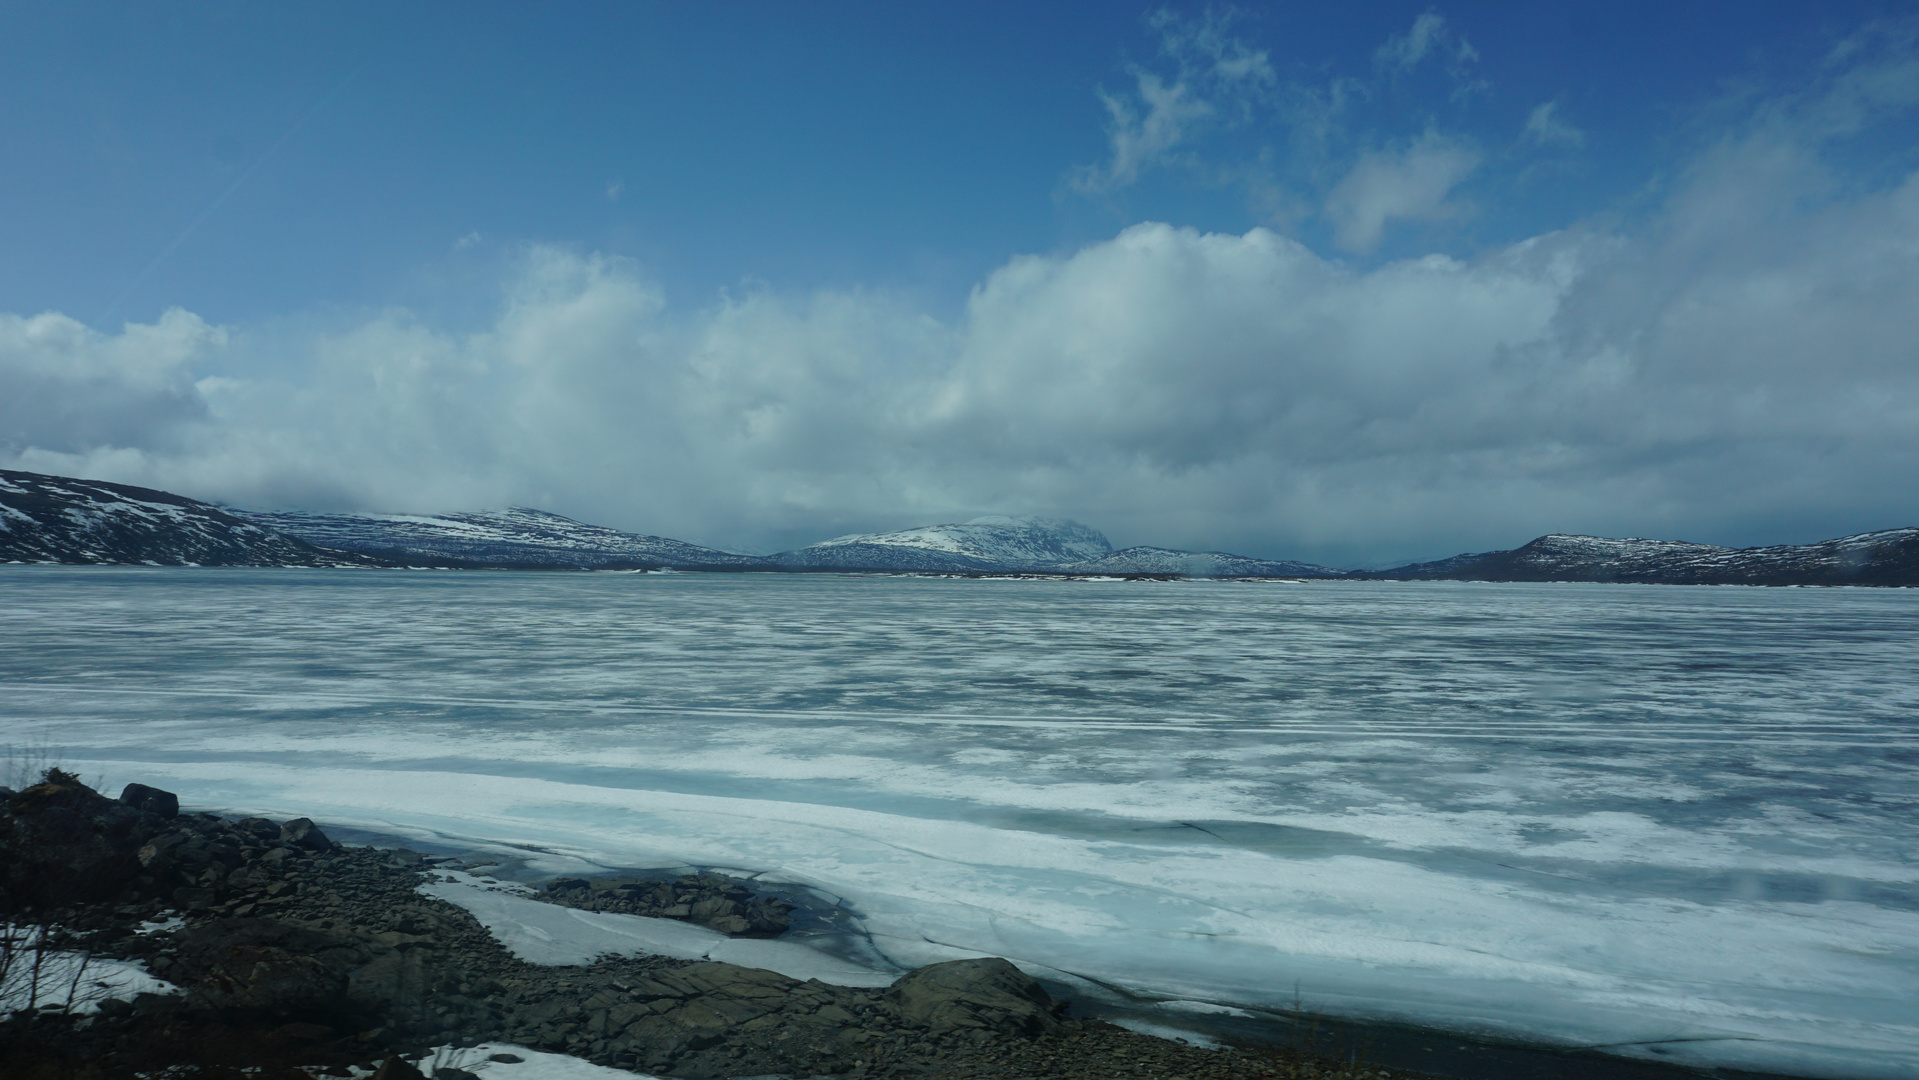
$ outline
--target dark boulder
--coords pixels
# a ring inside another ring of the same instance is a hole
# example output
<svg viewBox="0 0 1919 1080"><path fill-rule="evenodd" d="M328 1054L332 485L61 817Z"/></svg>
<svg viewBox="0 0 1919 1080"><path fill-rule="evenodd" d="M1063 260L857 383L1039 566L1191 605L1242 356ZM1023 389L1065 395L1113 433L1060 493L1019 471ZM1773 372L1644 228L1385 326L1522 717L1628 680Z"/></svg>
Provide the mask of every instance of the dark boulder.
<svg viewBox="0 0 1919 1080"><path fill-rule="evenodd" d="M165 826L159 816L104 797L70 775L50 769L47 780L10 796L0 811L0 873L8 904L25 907L57 907L103 901L122 893L143 870L136 853Z"/></svg>
<svg viewBox="0 0 1919 1080"><path fill-rule="evenodd" d="M312 957L274 948L244 947L231 950L194 988L199 1000L210 1007L268 1011L286 1015L330 1012L345 1006L346 978Z"/></svg>
<svg viewBox="0 0 1919 1080"><path fill-rule="evenodd" d="M986 958L945 962L924 967L902 977L886 992L905 1020L928 1027L936 1034L973 1029L1008 1035L1037 1035L1058 1027L1058 1007L1039 983L1002 958Z"/></svg>
<svg viewBox="0 0 1919 1080"><path fill-rule="evenodd" d="M561 878L548 883L540 899L561 905L590 910L683 920L696 923L730 935L776 936L791 928L794 905L773 895L758 895L750 883L711 873L681 876L667 881L640 881L622 878L593 881L582 878Z"/></svg>
<svg viewBox="0 0 1919 1080"><path fill-rule="evenodd" d="M425 1074L418 1068L403 1058L395 1056L388 1059L372 1074L370 1080L426 1080Z"/></svg>
<svg viewBox="0 0 1919 1080"><path fill-rule="evenodd" d="M190 925L176 938L177 959L168 976L185 983L194 1002L208 1007L271 1013L310 1022L315 1018L333 1019L357 1011L349 996L349 976L382 949L366 936L319 930L272 918L224 918Z"/></svg>
<svg viewBox="0 0 1919 1080"><path fill-rule="evenodd" d="M310 819L302 817L291 820L279 827L279 839L302 849L318 852L328 851L334 847L333 843Z"/></svg>
<svg viewBox="0 0 1919 1080"><path fill-rule="evenodd" d="M129 783L123 790L118 801L132 808L154 814L164 819L172 819L178 816L179 808L177 795L139 783Z"/></svg>
<svg viewBox="0 0 1919 1080"><path fill-rule="evenodd" d="M186 910L198 910L212 906L217 899L217 894L213 889L189 886L175 889L172 894L173 903Z"/></svg>

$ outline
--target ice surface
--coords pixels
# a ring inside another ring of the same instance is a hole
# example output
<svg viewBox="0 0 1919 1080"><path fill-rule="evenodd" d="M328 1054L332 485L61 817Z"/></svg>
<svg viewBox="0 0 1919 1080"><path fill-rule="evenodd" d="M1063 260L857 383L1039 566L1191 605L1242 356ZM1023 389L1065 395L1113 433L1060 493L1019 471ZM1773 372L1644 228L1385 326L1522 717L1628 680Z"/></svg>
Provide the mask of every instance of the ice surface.
<svg viewBox="0 0 1919 1080"><path fill-rule="evenodd" d="M419 890L465 908L522 961L547 965L583 965L605 955L653 955L696 960L712 960L775 971L799 980L813 979L841 986L878 987L890 985L901 972L877 971L790 941L733 938L708 928L677 920L581 910L531 899L515 890L487 887L471 879L427 882Z"/></svg>
<svg viewBox="0 0 1919 1080"><path fill-rule="evenodd" d="M81 773L175 789L186 804L495 846L549 872L713 865L842 897L851 921L801 942L852 956L862 943L896 966L983 954L1161 999L1261 1008L1291 1007L1412 1021L1707 1064L1835 1076L1919 1076L1919 856L1910 841L1919 818L1919 592L1554 584L973 581L822 576L470 574L0 567L0 742L49 744Z"/></svg>

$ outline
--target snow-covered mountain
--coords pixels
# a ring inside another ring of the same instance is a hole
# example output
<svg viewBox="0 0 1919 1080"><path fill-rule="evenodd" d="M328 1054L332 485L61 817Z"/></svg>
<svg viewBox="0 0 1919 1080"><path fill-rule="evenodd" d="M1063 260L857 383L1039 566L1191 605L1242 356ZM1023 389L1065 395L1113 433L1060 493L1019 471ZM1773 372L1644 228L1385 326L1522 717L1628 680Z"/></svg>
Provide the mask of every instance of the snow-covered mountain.
<svg viewBox="0 0 1919 1080"><path fill-rule="evenodd" d="M722 551L662 537L628 533L529 508L514 507L501 510L426 516L233 511L253 521L325 547L362 552L403 562L494 567L628 569L680 568L697 569L735 569L770 566L765 558Z"/></svg>
<svg viewBox="0 0 1919 1080"><path fill-rule="evenodd" d="M1137 546L1113 552L1098 558L1062 564L1054 568L1060 572L1079 574L1131 574L1176 575L1190 577L1284 577L1329 578L1349 576L1349 572L1296 561L1263 560L1220 552L1191 552L1144 546Z"/></svg>
<svg viewBox="0 0 1919 1080"><path fill-rule="evenodd" d="M0 469L0 562L230 566L380 566L382 561L346 551L330 551L237 516L212 505L155 489Z"/></svg>
<svg viewBox="0 0 1919 1080"><path fill-rule="evenodd" d="M1075 522L1037 517L986 516L960 523L935 525L893 532L841 536L772 557L787 567L942 572L1012 572L1050 570L1062 564L1096 558L1112 551L1111 543L1100 532Z"/></svg>
<svg viewBox="0 0 1919 1080"><path fill-rule="evenodd" d="M1359 575L1373 578L1520 581L1582 581L1684 584L1821 585L1919 585L1919 528L1901 528L1854 535L1810 545L1783 545L1740 549L1685 542L1550 534L1514 550L1461 556Z"/></svg>

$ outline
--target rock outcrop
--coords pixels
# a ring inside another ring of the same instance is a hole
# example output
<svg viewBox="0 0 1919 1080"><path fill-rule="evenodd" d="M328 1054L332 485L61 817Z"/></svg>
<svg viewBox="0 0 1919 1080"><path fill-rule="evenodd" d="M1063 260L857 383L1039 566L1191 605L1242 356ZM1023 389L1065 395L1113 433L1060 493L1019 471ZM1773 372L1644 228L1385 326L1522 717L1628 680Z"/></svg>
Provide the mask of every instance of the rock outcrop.
<svg viewBox="0 0 1919 1080"><path fill-rule="evenodd" d="M1058 1028L1057 1005L1038 982L1002 958L951 961L928 966L905 975L888 990L887 996L906 1021L922 1025L932 1032L983 1031L1005 1035L1039 1035Z"/></svg>
<svg viewBox="0 0 1919 1080"><path fill-rule="evenodd" d="M539 898L552 903L587 910L676 919L696 923L729 935L771 937L787 931L793 906L775 897L757 894L747 883L715 874L687 875L672 881L651 882L628 878L612 878L595 881L567 877L548 883Z"/></svg>
<svg viewBox="0 0 1919 1080"><path fill-rule="evenodd" d="M6 796L5 813L0 818L0 915L97 903L125 894L144 873L137 854L144 845L167 829L170 819L146 807L154 803L136 791L133 804L106 799L66 773L51 769L43 782Z"/></svg>

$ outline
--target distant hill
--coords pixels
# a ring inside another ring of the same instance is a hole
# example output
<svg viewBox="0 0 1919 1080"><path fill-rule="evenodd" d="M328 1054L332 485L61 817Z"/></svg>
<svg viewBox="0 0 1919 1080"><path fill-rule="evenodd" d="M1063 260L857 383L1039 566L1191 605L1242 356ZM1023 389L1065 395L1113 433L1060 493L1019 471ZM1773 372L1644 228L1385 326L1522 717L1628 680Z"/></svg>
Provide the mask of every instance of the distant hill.
<svg viewBox="0 0 1919 1080"><path fill-rule="evenodd" d="M1080 523L1045 518L988 516L961 523L935 525L893 532L841 536L771 557L779 563L790 567L949 572L1018 572L1048 569L1067 563L1105 555L1113 549L1104 535Z"/></svg>
<svg viewBox="0 0 1919 1080"><path fill-rule="evenodd" d="M502 568L673 569L773 569L766 558L722 551L661 537L628 533L529 508L425 516L234 511L249 520L326 547L360 552L404 563Z"/></svg>
<svg viewBox="0 0 1919 1080"><path fill-rule="evenodd" d="M1373 579L1523 581L1586 581L1597 582L1686 584L1919 586L1919 528L1901 528L1860 534L1814 544L1732 548L1686 542L1549 534L1514 550L1479 553L1353 575Z"/></svg>
<svg viewBox="0 0 1919 1080"><path fill-rule="evenodd" d="M1339 576L1340 572L1300 563L1271 562L1218 553L1190 553L1143 547L1115 553L1105 535L1080 523L1045 518L992 516L892 532L846 535L771 556L737 554L655 536L627 533L528 508L424 516L234 511L250 520L317 544L403 562L482 567L568 567L605 569L760 570L935 573L1171 574L1190 576Z"/></svg>
<svg viewBox="0 0 1919 1080"><path fill-rule="evenodd" d="M1038 517L989 517L891 532L846 535L771 556L748 555L598 526L526 507L430 516L258 512L219 507L155 489L0 469L0 562L96 563L223 566L431 566L460 568L643 569L1177 576L1405 580L1559 581L1690 584L1919 586L1919 528L1890 529L1806 545L1738 549L1675 541L1550 534L1514 550L1472 553L1380 571L1344 571L1302 562L1146 547L1116 550L1101 532L1076 522Z"/></svg>
<svg viewBox="0 0 1919 1080"><path fill-rule="evenodd" d="M233 566L382 566L382 561L346 551L331 551L240 517L212 505L155 489L0 469L0 562L32 563Z"/></svg>

